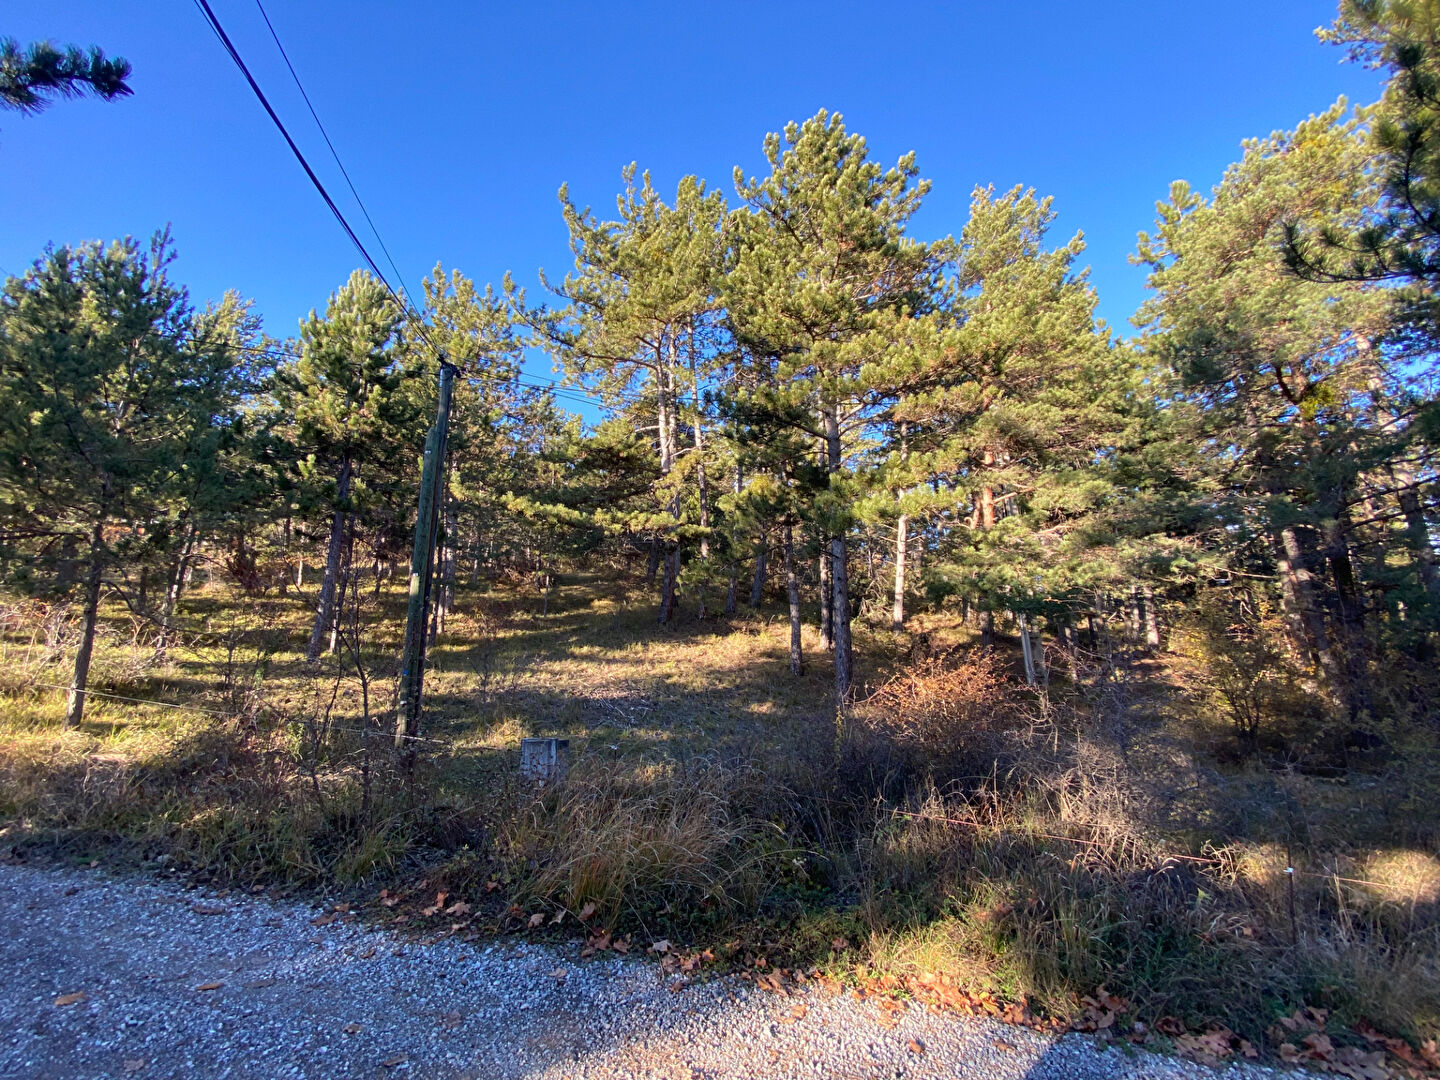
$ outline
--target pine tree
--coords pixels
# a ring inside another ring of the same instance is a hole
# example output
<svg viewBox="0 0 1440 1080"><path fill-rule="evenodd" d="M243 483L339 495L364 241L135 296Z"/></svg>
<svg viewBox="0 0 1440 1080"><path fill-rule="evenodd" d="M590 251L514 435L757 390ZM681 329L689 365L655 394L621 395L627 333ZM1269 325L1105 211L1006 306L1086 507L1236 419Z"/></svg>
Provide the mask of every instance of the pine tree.
<svg viewBox="0 0 1440 1080"><path fill-rule="evenodd" d="M734 182L744 205L731 216L736 263L725 279L724 298L732 327L747 356L764 367L765 376L752 380L751 411L762 406L808 435L829 476L828 488L809 509L829 558L837 700L847 700L853 685L848 540L856 483L853 440L874 416L868 369L905 345L907 321L924 312L935 295L947 248L945 244L924 245L905 236L905 228L928 188L908 154L889 170L870 160L864 139L846 132L841 116L822 112L765 139L764 148L771 174L747 181L737 167Z"/></svg>
<svg viewBox="0 0 1440 1080"><path fill-rule="evenodd" d="M334 624L342 555L363 490L366 470L378 464L414 459L416 429L420 427L418 398L407 394L397 339L402 316L385 287L369 274L356 270L344 286L332 295L323 318L312 312L300 327L302 358L281 372L277 383L282 402L294 418L298 445L306 452L301 477L322 487L318 502L330 520L324 570L306 654L311 661L318 657Z"/></svg>
<svg viewBox="0 0 1440 1080"><path fill-rule="evenodd" d="M123 585L107 575L118 566L128 542L166 528L166 495L184 487L187 472L208 474L217 450L216 432L232 421L238 407L234 354L225 344L194 336L194 317L186 293L167 276L173 257L166 234L157 234L147 250L132 240L51 250L22 278L10 278L0 301L0 498L8 545L18 545L22 570L58 570L57 588L68 588L66 565L73 557L83 567L81 632L66 715L66 726L78 726L83 714L102 592L107 587L123 592Z"/></svg>

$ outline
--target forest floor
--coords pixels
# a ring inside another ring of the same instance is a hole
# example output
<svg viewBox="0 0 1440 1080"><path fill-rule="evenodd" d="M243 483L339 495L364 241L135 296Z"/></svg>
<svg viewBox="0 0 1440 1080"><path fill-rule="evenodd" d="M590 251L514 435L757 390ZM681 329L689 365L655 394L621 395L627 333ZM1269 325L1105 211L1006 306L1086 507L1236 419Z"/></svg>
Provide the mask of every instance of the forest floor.
<svg viewBox="0 0 1440 1080"><path fill-rule="evenodd" d="M157 658L152 627L118 606L107 608L83 728L60 729L74 628L65 611L17 600L0 614L0 858L170 874L200 887L344 901L367 922L440 942L589 951L594 958L668 945L654 958L666 974L728 973L777 991L809 993L807 980L944 1007L951 1015L1008 1018L1042 1031L1101 1029L1121 1043L1229 1062L1255 1054L1398 1077L1440 1069L1440 875L1434 771L1393 765L1322 776L1240 755L1212 700L1193 693L1185 656L1132 653L1106 678L1056 658L1047 693L1017 687L1018 648L984 658L959 620L945 613L914 618L904 634L856 621L862 701L838 716L831 695L832 668L807 618L805 674L787 672L788 624L781 604L697 620L693 601L671 627L656 626L652 588L619 566L564 574L546 597L525 581L464 587L430 658L423 740L396 754L388 737L404 611L400 587L354 589L337 650L311 665L303 658L314 592L243 596L217 579L188 596L181 618L190 629ZM519 741L528 735L569 738L569 782L539 795L519 781Z"/></svg>

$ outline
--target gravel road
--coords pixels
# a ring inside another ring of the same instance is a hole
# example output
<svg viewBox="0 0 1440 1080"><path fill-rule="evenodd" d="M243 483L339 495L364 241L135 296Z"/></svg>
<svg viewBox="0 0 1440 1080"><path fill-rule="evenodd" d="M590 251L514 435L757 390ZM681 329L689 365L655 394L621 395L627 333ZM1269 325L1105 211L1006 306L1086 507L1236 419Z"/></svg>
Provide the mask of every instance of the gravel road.
<svg viewBox="0 0 1440 1080"><path fill-rule="evenodd" d="M683 983L649 963L614 956L580 961L577 949L509 942L473 945L450 939L421 946L356 922L314 926L314 906L249 897L216 898L163 881L106 878L99 873L0 865L0 1076L31 1078L403 1078L649 1078L679 1080L804 1077L993 1080L1214 1080L1216 1072L1187 1062L1100 1048L1083 1036L1048 1037L1002 1024L908 1009L894 1028L884 1028L874 1005L824 993L782 998L729 978ZM1265 1068L1237 1065L1219 1075L1236 1080L1283 1075Z"/></svg>

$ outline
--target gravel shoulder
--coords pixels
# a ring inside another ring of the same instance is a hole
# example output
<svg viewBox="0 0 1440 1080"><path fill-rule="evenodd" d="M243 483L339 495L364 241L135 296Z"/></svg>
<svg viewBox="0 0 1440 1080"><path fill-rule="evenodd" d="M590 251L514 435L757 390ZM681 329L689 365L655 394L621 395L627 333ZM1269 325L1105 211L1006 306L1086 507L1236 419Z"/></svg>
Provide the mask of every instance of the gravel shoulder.
<svg viewBox="0 0 1440 1080"><path fill-rule="evenodd" d="M357 922L315 926L316 907L296 902L232 896L215 899L176 884L82 872L0 865L0 1076L23 1078L399 1078L740 1080L751 1077L939 1080L1248 1080L1296 1074L1245 1064L1217 1072L1185 1061L1098 1047L1085 1036L1052 1037L994 1022L908 1009L892 1029L881 1026L875 1006L819 992L780 998L732 978L683 982L642 961L611 956L580 960L577 949L512 942L416 944Z"/></svg>

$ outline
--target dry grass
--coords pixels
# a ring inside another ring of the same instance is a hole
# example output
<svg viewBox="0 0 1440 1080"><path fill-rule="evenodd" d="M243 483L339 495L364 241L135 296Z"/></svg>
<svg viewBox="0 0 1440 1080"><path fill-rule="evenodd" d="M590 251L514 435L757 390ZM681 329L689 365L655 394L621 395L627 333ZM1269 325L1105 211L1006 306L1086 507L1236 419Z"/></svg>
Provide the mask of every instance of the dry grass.
<svg viewBox="0 0 1440 1080"><path fill-rule="evenodd" d="M352 655L310 667L300 658L310 607L296 597L240 601L218 585L193 596L186 613L200 631L161 664L121 612L111 611L97 656L95 689L187 704L191 712L94 699L81 732L60 731L64 680L65 618L36 608L10 618L0 642L0 807L6 846L173 861L233 882L391 883L425 875L460 893L492 880L504 882L505 900L578 912L590 903L606 925L699 938L752 934L803 962L863 963L897 975L933 972L1064 1017L1101 984L1128 997L1143 1020L1177 1014L1193 1025L1218 1022L1259 1041L1271 1018L1305 1003L1416 1038L1440 1033L1440 841L1429 774L1386 765L1336 782L1209 753L1243 726L1226 710L1203 711L1164 680L1194 678L1194 668L1151 669L1146 682L1039 696L1016 686L1000 657L963 649L907 667L896 635L858 628L861 668L881 689L838 726L829 702L829 667L807 628L808 673L787 675L788 626L777 611L655 627L647 590L635 580L577 573L561 581L542 616L539 596L499 584L467 591L432 656L425 747L412 778L404 762L354 733L368 723ZM360 656L371 685L370 723L379 724L392 691L403 599L396 589L365 600ZM518 742L531 734L571 739L571 782L535 800L517 789ZM964 631L931 614L925 627L935 640L964 641ZM1294 880L1296 918L1290 921L1288 859L1312 875ZM860 950L831 958L831 942L844 937Z"/></svg>

